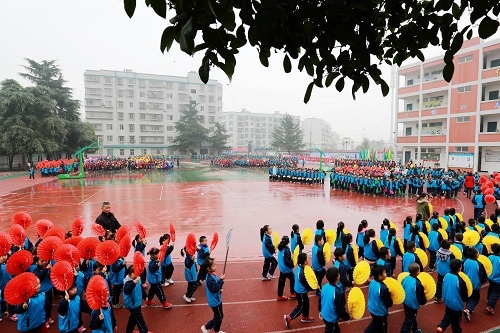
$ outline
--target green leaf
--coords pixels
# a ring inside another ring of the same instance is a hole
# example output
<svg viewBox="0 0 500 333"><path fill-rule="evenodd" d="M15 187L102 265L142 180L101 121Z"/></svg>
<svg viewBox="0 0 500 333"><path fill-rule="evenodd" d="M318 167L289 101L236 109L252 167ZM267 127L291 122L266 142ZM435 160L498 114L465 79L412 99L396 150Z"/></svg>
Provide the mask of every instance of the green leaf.
<svg viewBox="0 0 500 333"><path fill-rule="evenodd" d="M161 38L161 42L160 49L163 54L165 50L169 51L175 38L175 30L174 26L168 26L164 31Z"/></svg>
<svg viewBox="0 0 500 333"><path fill-rule="evenodd" d="M207 43L203 43L196 45L193 50L193 54L197 52L208 48L208 47Z"/></svg>
<svg viewBox="0 0 500 333"><path fill-rule="evenodd" d="M149 0L151 5L151 6L157 14L158 15L163 18L166 18L166 0Z"/></svg>
<svg viewBox="0 0 500 333"><path fill-rule="evenodd" d="M342 77L338 79L335 85L335 86L337 90L337 91L341 92L343 90L345 83L344 78Z"/></svg>
<svg viewBox="0 0 500 333"><path fill-rule="evenodd" d="M269 65L268 55L266 54L261 49L261 52L259 52L259 58L261 62L262 65L266 67L270 66Z"/></svg>
<svg viewBox="0 0 500 333"><path fill-rule="evenodd" d="M466 36L469 41L472 37L473 35L473 30L470 30L468 31Z"/></svg>
<svg viewBox="0 0 500 333"><path fill-rule="evenodd" d="M181 32L181 34L183 34L189 37L191 37L193 34L193 17L190 17L188 21L183 25Z"/></svg>
<svg viewBox="0 0 500 333"><path fill-rule="evenodd" d="M235 64L237 63L233 62L235 63L229 62L224 63L226 64L221 63L218 67L223 70L225 74L226 74L230 81L230 82L232 81L232 77L234 73Z"/></svg>
<svg viewBox="0 0 500 333"><path fill-rule="evenodd" d="M283 61L283 65L285 73L290 73L291 71L291 62L289 57L286 53Z"/></svg>
<svg viewBox="0 0 500 333"><path fill-rule="evenodd" d="M446 64L443 70L443 78L448 82L450 82L452 78L454 71L454 66L453 61L447 63Z"/></svg>
<svg viewBox="0 0 500 333"><path fill-rule="evenodd" d="M310 99L313 87L314 87L314 82L310 82L306 90L306 92L304 96L304 103L307 104Z"/></svg>
<svg viewBox="0 0 500 333"><path fill-rule="evenodd" d="M383 96L387 96L390 90L390 89L387 83L382 79L381 78L380 83Z"/></svg>
<svg viewBox="0 0 500 333"><path fill-rule="evenodd" d="M184 52L190 55L194 54L193 53L194 45L194 41L193 39L186 36L186 35L181 33L180 36L179 42L180 46L180 49Z"/></svg>
<svg viewBox="0 0 500 333"><path fill-rule="evenodd" d="M335 72L332 72L327 75L325 82L325 86L328 87L330 86L335 78L339 76L339 73Z"/></svg>
<svg viewBox="0 0 500 333"><path fill-rule="evenodd" d="M459 51L462 46L463 42L463 37L462 33L458 32L457 32L454 37L450 49L453 54L455 54Z"/></svg>
<svg viewBox="0 0 500 333"><path fill-rule="evenodd" d="M126 12L130 19L131 18L134 14L136 6L136 0L124 0L124 7Z"/></svg>
<svg viewBox="0 0 500 333"><path fill-rule="evenodd" d="M314 69L313 62L311 58L307 58L305 61L305 65L306 71L310 77L314 75Z"/></svg>
<svg viewBox="0 0 500 333"><path fill-rule="evenodd" d="M479 27L478 31L479 35L482 39L486 39L494 34L495 34L498 29L499 25L499 22L487 16L485 16L479 25Z"/></svg>

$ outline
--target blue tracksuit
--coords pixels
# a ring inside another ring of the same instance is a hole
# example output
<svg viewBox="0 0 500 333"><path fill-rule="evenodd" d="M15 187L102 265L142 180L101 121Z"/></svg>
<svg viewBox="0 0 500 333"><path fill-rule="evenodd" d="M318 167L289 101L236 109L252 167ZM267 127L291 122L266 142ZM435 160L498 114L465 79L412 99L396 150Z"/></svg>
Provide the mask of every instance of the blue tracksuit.
<svg viewBox="0 0 500 333"><path fill-rule="evenodd" d="M337 323L340 317L345 320L349 320L350 318L349 314L345 311L345 297L344 293L340 290L338 286L328 283L322 287L321 296L318 301L318 309L325 322L332 323Z"/></svg>

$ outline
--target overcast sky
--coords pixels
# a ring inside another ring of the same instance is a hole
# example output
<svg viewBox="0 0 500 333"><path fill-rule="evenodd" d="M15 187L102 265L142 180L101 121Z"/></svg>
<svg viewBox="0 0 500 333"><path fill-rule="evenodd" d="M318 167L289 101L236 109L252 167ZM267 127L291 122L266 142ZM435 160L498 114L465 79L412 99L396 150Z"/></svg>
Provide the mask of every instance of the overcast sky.
<svg viewBox="0 0 500 333"><path fill-rule="evenodd" d="M23 71L24 58L29 58L39 62L43 60L57 60L69 87L74 88L74 98L84 101L83 73L86 69L131 70L144 73L184 76L190 71L198 71L202 55L191 57L181 52L175 43L169 53L161 54L159 47L161 34L168 24L141 0L137 1L137 8L133 18L129 19L124 10L122 0L30 0L16 1L0 0L0 43L2 50L0 65L0 80L13 78L25 85L29 84L17 75ZM391 96L383 97L378 86L372 85L367 94L358 93L356 101L352 100L349 86L341 94L333 87L326 89L314 88L310 103L303 104L304 92L310 80L307 74L298 72L296 68L289 74L282 72L282 54L272 54L269 68L265 68L260 64L256 50L247 45L237 56L237 67L231 83L219 69L212 70L210 77L224 84L223 111L238 111L244 108L252 112L271 113L275 111L287 112L305 118L311 117L322 118L331 124L334 130L342 136L349 136L355 141L361 141L363 129L370 140L390 139ZM384 79L390 84L390 66L382 66Z"/></svg>

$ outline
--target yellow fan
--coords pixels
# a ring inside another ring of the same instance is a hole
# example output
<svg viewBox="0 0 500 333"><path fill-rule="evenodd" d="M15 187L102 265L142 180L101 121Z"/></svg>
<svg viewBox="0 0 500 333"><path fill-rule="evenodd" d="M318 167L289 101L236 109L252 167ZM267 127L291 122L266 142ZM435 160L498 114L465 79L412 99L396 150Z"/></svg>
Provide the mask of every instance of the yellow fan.
<svg viewBox="0 0 500 333"><path fill-rule="evenodd" d="M491 246L496 243L499 244L500 244L500 239L494 236L488 235L483 238L482 242L486 247L489 253L492 253Z"/></svg>
<svg viewBox="0 0 500 333"><path fill-rule="evenodd" d="M348 292L347 305L347 310L350 315L353 319L361 319L365 311L365 298L363 293L359 287L354 287Z"/></svg>
<svg viewBox="0 0 500 333"><path fill-rule="evenodd" d="M278 246L279 242L279 236L277 231L274 231L273 236L273 244L276 248Z"/></svg>
<svg viewBox="0 0 500 333"><path fill-rule="evenodd" d="M445 230L449 229L448 228L448 224L447 220L442 217L439 217L438 220L440 221L441 225L441 227Z"/></svg>
<svg viewBox="0 0 500 333"><path fill-rule="evenodd" d="M399 283L396 279L389 277L383 281L389 290L392 299L394 304L400 304L404 302L405 296L405 292L400 282Z"/></svg>
<svg viewBox="0 0 500 333"><path fill-rule="evenodd" d="M408 276L409 276L409 272L401 272L398 276L397 278L398 282L402 283L403 279Z"/></svg>
<svg viewBox="0 0 500 333"><path fill-rule="evenodd" d="M462 214L457 212L456 214L455 212L455 216L458 217L459 220L463 222L464 221L463 218Z"/></svg>
<svg viewBox="0 0 500 333"><path fill-rule="evenodd" d="M398 233L398 229L395 223L391 221L392 222L388 222L390 223L390 228L394 228L396 230L396 234Z"/></svg>
<svg viewBox="0 0 500 333"><path fill-rule="evenodd" d="M426 234L425 236L425 233L421 232L419 232L419 235L422 240L423 244L426 249L428 248L430 243L428 238Z"/></svg>
<svg viewBox="0 0 500 333"><path fill-rule="evenodd" d="M428 206L429 204L429 209L431 216L433 212L433 207L431 203L429 201Z"/></svg>
<svg viewBox="0 0 500 333"><path fill-rule="evenodd" d="M463 279L466 284L468 293L468 297L472 296L473 288L471 281L467 275L463 272L459 272L459 276Z"/></svg>
<svg viewBox="0 0 500 333"><path fill-rule="evenodd" d="M489 219L485 219L485 224L491 229L492 224L493 226L493 222L492 220L488 218Z"/></svg>
<svg viewBox="0 0 500 333"><path fill-rule="evenodd" d="M352 245L353 254L355 261L356 264L358 264L359 260L359 253L358 249L356 245L354 245L353 247Z"/></svg>
<svg viewBox="0 0 500 333"><path fill-rule="evenodd" d="M314 235L311 229L309 228L305 228L302 233L302 241L304 245L308 245L312 243L314 236Z"/></svg>
<svg viewBox="0 0 500 333"><path fill-rule="evenodd" d="M298 265L297 264L298 258L298 256L300 252L299 246L296 246L295 251L294 249L293 255L292 257L294 266Z"/></svg>
<svg viewBox="0 0 500 333"><path fill-rule="evenodd" d="M447 240L448 239L448 235L446 231L444 230L446 229L438 229L438 231L441 235L443 239L443 240Z"/></svg>
<svg viewBox="0 0 500 333"><path fill-rule="evenodd" d="M418 257L419 258L421 263L424 268L427 266L428 262L428 258L426 252L425 252L421 249L420 248L416 248L415 253Z"/></svg>
<svg viewBox="0 0 500 333"><path fill-rule="evenodd" d="M431 300L435 296L436 290L436 283L434 279L430 274L425 272L421 272L418 276L418 278L422 284L426 298L427 300Z"/></svg>
<svg viewBox="0 0 500 333"><path fill-rule="evenodd" d="M323 253L326 264L327 263L330 261L331 257L331 247L329 242L328 242L324 244L323 249Z"/></svg>
<svg viewBox="0 0 500 333"><path fill-rule="evenodd" d="M403 255L405 253L404 249L404 245L403 241L399 238L397 237L396 239L399 245L400 251Z"/></svg>
<svg viewBox="0 0 500 333"><path fill-rule="evenodd" d="M475 228L478 233L481 234L482 230L483 232L483 227L482 229L479 225L476 225Z"/></svg>
<svg viewBox="0 0 500 333"><path fill-rule="evenodd" d="M377 244L377 248L380 250L383 246L384 248L384 246L383 242L379 239L375 239L375 240Z"/></svg>
<svg viewBox="0 0 500 333"><path fill-rule="evenodd" d="M365 283L368 279L370 275L370 267L369 263L365 261L362 261L358 263L354 269L353 274L353 279L355 284L361 285Z"/></svg>
<svg viewBox="0 0 500 333"><path fill-rule="evenodd" d="M336 240L337 235L335 231L332 229L327 229L325 232L327 241L329 244L333 244Z"/></svg>
<svg viewBox="0 0 500 333"><path fill-rule="evenodd" d="M312 289L315 290L319 288L318 282L315 274L312 268L311 267L306 265L305 267L304 265L304 275L307 282Z"/></svg>
<svg viewBox="0 0 500 333"><path fill-rule="evenodd" d="M455 259L462 260L463 255L461 250L456 246L455 245L451 245L450 247L450 251L451 251L455 258Z"/></svg>
<svg viewBox="0 0 500 333"><path fill-rule="evenodd" d="M484 267L487 274L489 277L492 273L493 267L491 262L487 257L483 255L479 255L478 260Z"/></svg>
<svg viewBox="0 0 500 333"><path fill-rule="evenodd" d="M470 247L474 246L475 245L479 242L480 238L480 236L478 232L473 230L468 230L463 233L463 239L462 243L467 246Z"/></svg>
<svg viewBox="0 0 500 333"><path fill-rule="evenodd" d="M432 230L432 229L429 221L425 221L424 224L425 222L425 227L428 233L429 232Z"/></svg>
<svg viewBox="0 0 500 333"><path fill-rule="evenodd" d="M344 235L349 234L347 233L351 233L347 230L349 229L344 228L343 231Z"/></svg>

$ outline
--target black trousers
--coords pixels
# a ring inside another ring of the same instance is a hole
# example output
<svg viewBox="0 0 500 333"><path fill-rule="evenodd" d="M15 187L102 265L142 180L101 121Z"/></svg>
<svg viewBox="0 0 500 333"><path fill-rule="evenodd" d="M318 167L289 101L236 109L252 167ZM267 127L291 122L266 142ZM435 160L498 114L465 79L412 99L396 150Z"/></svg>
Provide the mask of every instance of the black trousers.
<svg viewBox="0 0 500 333"><path fill-rule="evenodd" d="M132 333L135 327L137 326L140 333L147 333L148 329L144 320L141 310L141 306L138 307L133 309L128 309L130 313L127 324L125 333Z"/></svg>
<svg viewBox="0 0 500 333"><path fill-rule="evenodd" d="M435 297L438 298L442 298L442 286L444 278L445 277L439 274L438 273L437 279L436 292Z"/></svg>
<svg viewBox="0 0 500 333"><path fill-rule="evenodd" d="M292 311L290 315L291 319L295 319L296 318L301 314L305 317L309 317L310 304L309 300L308 295L307 293L296 293L296 297L298 304L296 308Z"/></svg>
<svg viewBox="0 0 500 333"><path fill-rule="evenodd" d="M318 282L318 284L321 288L323 278L324 278L326 274L326 270L324 269L320 271L314 271L316 277ZM317 291L317 293L321 293L319 292Z"/></svg>
<svg viewBox="0 0 500 333"><path fill-rule="evenodd" d="M436 251L433 251L429 250L430 259L429 262L429 268L431 269L435 269L436 263Z"/></svg>
<svg viewBox="0 0 500 333"><path fill-rule="evenodd" d="M119 303L120 299L120 295L122 291L123 287L123 284L116 284L118 285L113 285L113 289L112 304L115 305Z"/></svg>
<svg viewBox="0 0 500 333"><path fill-rule="evenodd" d="M329 322L323 319L323 320L325 324L325 333L340 333L340 328L338 324L339 323L335 323Z"/></svg>
<svg viewBox="0 0 500 333"><path fill-rule="evenodd" d="M162 283L165 283L165 280L167 280L171 278L173 274L174 270L174 267L172 263L169 264L169 265L161 267L162 271Z"/></svg>
<svg viewBox="0 0 500 333"><path fill-rule="evenodd" d="M166 298L163 292L163 290L160 283L156 283L158 284L151 284L150 287L147 297L147 300L150 301L154 298L155 294L157 296L161 303L164 303L166 300Z"/></svg>
<svg viewBox="0 0 500 333"><path fill-rule="evenodd" d="M489 282L488 297L488 301L487 305L493 309L494 309L497 301L500 297L500 284L490 281Z"/></svg>
<svg viewBox="0 0 500 333"><path fill-rule="evenodd" d="M268 258L265 258L263 267L262 276L262 277L266 277L267 275L268 274L273 275L277 266L277 262L276 258L272 257Z"/></svg>
<svg viewBox="0 0 500 333"><path fill-rule="evenodd" d="M293 272L289 273L286 273L280 272L278 283L278 287L277 294L279 297L283 296L284 286L285 288L286 279L289 279L290 285L290 294L294 294L295 293L294 288L294 284L295 280Z"/></svg>
<svg viewBox="0 0 500 333"><path fill-rule="evenodd" d="M371 313L372 319L372 320L369 325L365 330L364 333L386 333L388 332L387 321L387 315L385 316L376 316L372 314Z"/></svg>
<svg viewBox="0 0 500 333"><path fill-rule="evenodd" d="M401 328L400 333L406 333L415 332L418 328L417 319L417 315L418 309L414 309L404 304L404 306L405 318Z"/></svg>
<svg viewBox="0 0 500 333"><path fill-rule="evenodd" d="M198 287L198 283L196 281L194 282L188 282L187 285L186 297L191 298Z"/></svg>
<svg viewBox="0 0 500 333"><path fill-rule="evenodd" d="M222 323L223 318L223 314L222 303L220 305L213 307L211 307L214 313L214 318L209 321L205 326L206 329L210 331L212 329L213 329L215 333L220 331L220 327Z"/></svg>
<svg viewBox="0 0 500 333"><path fill-rule="evenodd" d="M462 333L461 324L462 311L458 311L450 309L451 308L446 307L445 314L438 327L440 327L445 331L447 327L451 325L453 333Z"/></svg>

